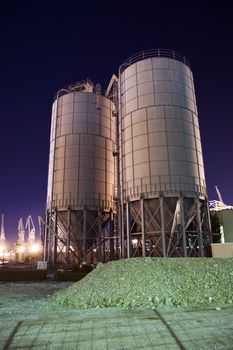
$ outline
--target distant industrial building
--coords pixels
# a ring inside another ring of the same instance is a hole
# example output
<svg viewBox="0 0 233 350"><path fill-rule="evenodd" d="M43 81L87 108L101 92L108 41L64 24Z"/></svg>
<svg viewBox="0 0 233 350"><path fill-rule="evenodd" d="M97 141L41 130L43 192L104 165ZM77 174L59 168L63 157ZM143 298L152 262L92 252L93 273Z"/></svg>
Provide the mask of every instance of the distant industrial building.
<svg viewBox="0 0 233 350"><path fill-rule="evenodd" d="M224 240L226 243L233 242L233 208L231 209L227 209L220 211L217 212L217 215L219 219L221 226L222 224L224 235Z"/></svg>

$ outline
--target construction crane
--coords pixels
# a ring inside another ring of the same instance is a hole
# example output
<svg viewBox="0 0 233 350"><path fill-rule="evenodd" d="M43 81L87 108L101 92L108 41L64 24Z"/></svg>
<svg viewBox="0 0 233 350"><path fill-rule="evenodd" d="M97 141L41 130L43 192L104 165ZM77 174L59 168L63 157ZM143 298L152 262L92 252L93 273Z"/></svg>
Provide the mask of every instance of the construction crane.
<svg viewBox="0 0 233 350"><path fill-rule="evenodd" d="M1 241L5 241L5 237L4 224L4 214L2 214L1 229L0 235L0 239Z"/></svg>
<svg viewBox="0 0 233 350"><path fill-rule="evenodd" d="M22 218L20 218L18 222L18 243L24 243L24 240L25 232Z"/></svg>
<svg viewBox="0 0 233 350"><path fill-rule="evenodd" d="M219 201L223 203L224 204L221 194L216 184L215 189L216 190L218 197Z"/></svg>
<svg viewBox="0 0 233 350"><path fill-rule="evenodd" d="M32 218L30 214L26 220L25 230L27 230L28 234L28 242L31 246L35 241L35 226Z"/></svg>
<svg viewBox="0 0 233 350"><path fill-rule="evenodd" d="M210 211L221 211L227 209L233 209L233 206L227 205L224 203L220 192L217 186L215 186L215 190L216 190L218 196L218 200L215 200L209 201L209 205Z"/></svg>

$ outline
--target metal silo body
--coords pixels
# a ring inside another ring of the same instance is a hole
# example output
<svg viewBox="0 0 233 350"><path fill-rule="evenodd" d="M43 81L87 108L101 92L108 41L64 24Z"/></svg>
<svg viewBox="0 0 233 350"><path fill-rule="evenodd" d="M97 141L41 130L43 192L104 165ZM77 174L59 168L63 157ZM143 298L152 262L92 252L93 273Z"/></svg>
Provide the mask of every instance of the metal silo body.
<svg viewBox="0 0 233 350"><path fill-rule="evenodd" d="M112 214L114 210L113 196L114 184L114 160L112 152L115 139L115 123L112 115L113 105L111 101L99 93L93 92L93 85L85 82L60 90L57 95L53 105L52 114L50 148L48 184L47 201L47 225L48 229L47 236L47 259L55 263L65 257L66 263L71 263L73 258L80 263L84 262L92 263L93 259L102 260L106 236L110 237L112 222Z"/></svg>
<svg viewBox="0 0 233 350"><path fill-rule="evenodd" d="M128 59L120 68L119 74L120 148L121 182L121 201L125 220L122 220L122 250L124 255L125 248L124 241L127 242L127 255L158 256L203 256L208 249L210 242L210 231L205 179L201 144L197 111L192 72L186 59L181 55L175 52L167 50L156 50L143 52Z"/></svg>

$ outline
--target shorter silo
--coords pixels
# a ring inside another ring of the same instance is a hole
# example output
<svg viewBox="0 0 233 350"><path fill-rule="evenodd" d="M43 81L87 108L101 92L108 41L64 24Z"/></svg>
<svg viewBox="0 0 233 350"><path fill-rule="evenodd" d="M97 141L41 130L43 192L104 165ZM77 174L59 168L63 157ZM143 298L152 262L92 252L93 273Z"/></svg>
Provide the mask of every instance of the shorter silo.
<svg viewBox="0 0 233 350"><path fill-rule="evenodd" d="M120 160L122 223L121 227L122 243L122 255L133 256L201 256L208 255L211 241L208 204L198 118L192 72L188 61L184 56L174 51L157 49L141 52L127 59L121 66L119 70L119 84Z"/></svg>
<svg viewBox="0 0 233 350"><path fill-rule="evenodd" d="M115 140L115 122L113 116L113 104L109 99L101 95L99 87L95 87L90 81L81 82L58 91L53 104L52 113L48 184L47 198L46 239L46 259L51 262L82 263L92 264L99 260L112 258L115 252L114 241L112 235L112 227L114 211L113 193L114 189L114 159L112 151Z"/></svg>

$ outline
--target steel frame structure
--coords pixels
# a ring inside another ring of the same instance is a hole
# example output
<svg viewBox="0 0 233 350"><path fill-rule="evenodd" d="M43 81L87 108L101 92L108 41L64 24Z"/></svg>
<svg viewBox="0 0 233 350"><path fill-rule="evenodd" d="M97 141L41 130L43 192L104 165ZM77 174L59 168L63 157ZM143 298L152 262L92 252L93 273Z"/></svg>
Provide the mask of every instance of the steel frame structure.
<svg viewBox="0 0 233 350"><path fill-rule="evenodd" d="M99 261L103 262L127 257L128 258L139 256L164 257L201 257L209 255L209 250L212 239L208 201L206 196L193 191L193 195L185 197L182 192L172 193L161 191L154 193L137 193L137 198L126 197L124 189L123 154L122 155L123 131L121 119L122 115L121 94L121 72L133 63L145 58L154 57L170 57L185 63L189 68L189 64L184 56L173 51L156 49L151 51L143 51L127 60L119 67L119 79L114 74L105 94L115 105L114 115L116 119L116 141L113 151L115 159L115 197L116 211L106 212L102 210L89 210L85 207L79 210L74 210L70 207L63 211L56 209L51 200L51 207L46 211L46 220L40 219L44 240L44 259L53 264L63 263L67 265L76 264L80 265L84 263L90 265L95 264ZM67 93L67 89L62 89L59 94ZM55 142L54 153L56 147Z"/></svg>
<svg viewBox="0 0 233 350"><path fill-rule="evenodd" d="M185 198L181 196L171 197L160 196L152 199L145 198L143 193L138 201L131 201L127 199L124 206L125 214L123 239L125 243L124 246L123 256L128 258L133 257L140 256L144 257L148 256L152 257L201 257L209 255L209 249L211 242L210 220L207 201L193 198Z"/></svg>
<svg viewBox="0 0 233 350"><path fill-rule="evenodd" d="M119 258L118 244L118 240L114 233L113 225L115 216L113 212L91 211L86 208L82 210L74 210L70 207L65 211L58 211L55 207L52 213L47 209L45 221L41 218L39 218L44 244L44 260L48 262L51 265L66 265L81 266L85 264L88 265L94 265L98 262L104 262L110 260L114 260Z"/></svg>

